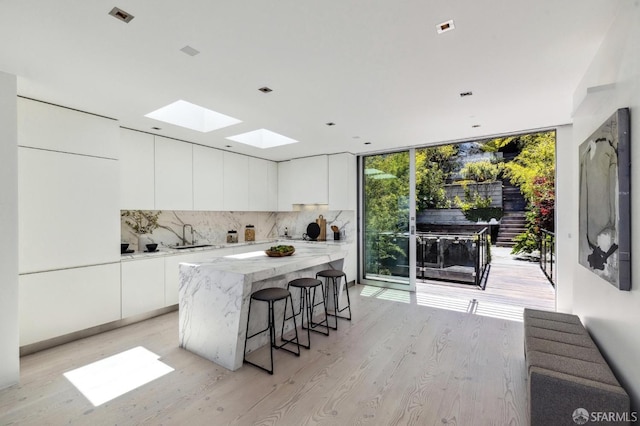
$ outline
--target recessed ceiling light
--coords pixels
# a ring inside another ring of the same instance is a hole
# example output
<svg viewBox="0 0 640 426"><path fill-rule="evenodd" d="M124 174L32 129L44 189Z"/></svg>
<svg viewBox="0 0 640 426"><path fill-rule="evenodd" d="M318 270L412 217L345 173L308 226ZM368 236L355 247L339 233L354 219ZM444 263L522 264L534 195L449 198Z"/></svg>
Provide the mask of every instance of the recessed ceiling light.
<svg viewBox="0 0 640 426"><path fill-rule="evenodd" d="M186 54L193 57L197 55L201 52L196 49L188 45L187 45L182 48L179 50Z"/></svg>
<svg viewBox="0 0 640 426"><path fill-rule="evenodd" d="M439 34L453 30L455 27L453 19L441 23L436 26L437 32Z"/></svg>
<svg viewBox="0 0 640 426"><path fill-rule="evenodd" d="M335 126L335 123L333 122L327 122L326 125L329 126Z"/></svg>
<svg viewBox="0 0 640 426"><path fill-rule="evenodd" d="M258 90L264 93L269 93L273 91L272 89L266 86L259 88Z"/></svg>
<svg viewBox="0 0 640 426"><path fill-rule="evenodd" d="M482 126L478 124L474 124L473 126L472 124L472 128L478 128Z"/></svg>
<svg viewBox="0 0 640 426"><path fill-rule="evenodd" d="M145 115L146 117L183 127L205 133L239 123L242 121L234 118L182 100L179 100L175 102Z"/></svg>
<svg viewBox="0 0 640 426"><path fill-rule="evenodd" d="M462 92L460 93L460 97L466 97L471 96L473 95L472 91L465 91L467 92Z"/></svg>
<svg viewBox="0 0 640 426"><path fill-rule="evenodd" d="M231 145L225 145L226 148L230 148L233 146Z"/></svg>
<svg viewBox="0 0 640 426"><path fill-rule="evenodd" d="M157 130L157 131L162 129L159 127L153 126L155 127L151 127L152 130Z"/></svg>
<svg viewBox="0 0 640 426"><path fill-rule="evenodd" d="M298 141L276 133L265 129L260 129L249 132L225 138L227 139L263 149L284 145L295 143L299 142Z"/></svg>
<svg viewBox="0 0 640 426"><path fill-rule="evenodd" d="M134 16L116 7L114 7L108 14L123 22L128 23L134 18Z"/></svg>
<svg viewBox="0 0 640 426"><path fill-rule="evenodd" d="M369 145L372 143L370 142L364 142L365 145Z"/></svg>

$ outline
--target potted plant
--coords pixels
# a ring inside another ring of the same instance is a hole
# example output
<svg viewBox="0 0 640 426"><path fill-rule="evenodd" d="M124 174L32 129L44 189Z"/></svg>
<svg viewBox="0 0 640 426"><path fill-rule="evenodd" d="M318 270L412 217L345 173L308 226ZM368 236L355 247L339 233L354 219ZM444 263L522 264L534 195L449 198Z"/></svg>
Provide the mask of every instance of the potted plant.
<svg viewBox="0 0 640 426"><path fill-rule="evenodd" d="M142 251L146 245L154 243L151 237L152 232L159 227L158 221L161 211L151 212L152 211L132 210L126 210L121 212L121 217L124 221L138 237L138 250Z"/></svg>

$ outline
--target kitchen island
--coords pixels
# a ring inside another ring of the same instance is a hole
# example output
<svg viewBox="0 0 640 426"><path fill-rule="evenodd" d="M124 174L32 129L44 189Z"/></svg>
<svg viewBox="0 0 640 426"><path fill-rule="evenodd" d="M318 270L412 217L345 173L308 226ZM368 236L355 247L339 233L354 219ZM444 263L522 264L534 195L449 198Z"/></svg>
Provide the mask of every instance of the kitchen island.
<svg viewBox="0 0 640 426"><path fill-rule="evenodd" d="M289 281L302 277L315 277L316 272L326 269L342 269L347 250L343 245L316 245L300 244L295 246L296 251L292 256L278 257L268 257L263 250L218 257L204 262L180 264L179 303L179 346L229 369L234 371L242 366L250 295L257 290L268 287L286 287ZM266 328L266 304L257 302L252 305L250 331ZM250 340L247 350L252 351L269 342L268 333ZM282 319L284 303L276 305L275 315L277 324ZM285 333L293 327L289 320L285 328ZM298 301L294 293L294 304L297 308ZM345 283L341 281L340 296ZM328 309L334 308L329 304Z"/></svg>

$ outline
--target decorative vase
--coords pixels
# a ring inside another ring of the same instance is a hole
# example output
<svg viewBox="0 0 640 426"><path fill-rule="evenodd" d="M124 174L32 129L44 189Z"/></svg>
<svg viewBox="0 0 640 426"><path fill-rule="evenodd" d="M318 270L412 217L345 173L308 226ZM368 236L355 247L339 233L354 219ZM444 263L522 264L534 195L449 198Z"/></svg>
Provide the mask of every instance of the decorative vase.
<svg viewBox="0 0 640 426"><path fill-rule="evenodd" d="M146 250L146 245L154 243L154 242L151 236L153 234L138 234L138 252L142 252Z"/></svg>

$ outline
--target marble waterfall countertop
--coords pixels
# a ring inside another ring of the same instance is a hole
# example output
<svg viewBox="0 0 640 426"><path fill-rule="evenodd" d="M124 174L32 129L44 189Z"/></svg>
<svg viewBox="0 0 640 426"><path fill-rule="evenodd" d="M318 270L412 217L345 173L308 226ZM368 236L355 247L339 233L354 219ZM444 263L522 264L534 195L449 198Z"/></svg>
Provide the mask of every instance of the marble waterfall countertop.
<svg viewBox="0 0 640 426"><path fill-rule="evenodd" d="M342 259L346 256L347 251L339 247L328 245L316 245L300 244L296 245L289 243L297 249L293 255L280 257L268 257L264 250L260 250L218 257L202 262L187 264L209 270L222 271L242 275L253 281L260 281L291 272Z"/></svg>
<svg viewBox="0 0 640 426"><path fill-rule="evenodd" d="M340 244L309 244L290 241L297 251L292 256L278 257L268 257L263 250L251 251L249 247L246 252L213 258L202 262L180 263L179 306L179 338L180 346L231 370L239 369L242 364L250 296L253 291L272 286L285 287L290 280L300 277L314 277L317 271L330 268L342 270L344 258L348 255L348 247ZM254 314L252 307L250 331L264 328L265 317L258 309ZM256 348L267 342L255 340L249 350ZM276 310L276 318L282 318L282 311Z"/></svg>

